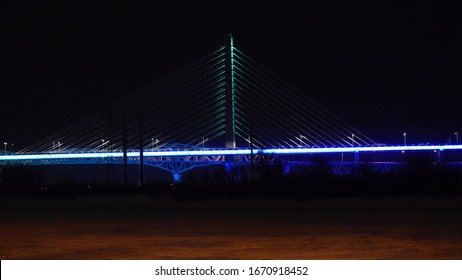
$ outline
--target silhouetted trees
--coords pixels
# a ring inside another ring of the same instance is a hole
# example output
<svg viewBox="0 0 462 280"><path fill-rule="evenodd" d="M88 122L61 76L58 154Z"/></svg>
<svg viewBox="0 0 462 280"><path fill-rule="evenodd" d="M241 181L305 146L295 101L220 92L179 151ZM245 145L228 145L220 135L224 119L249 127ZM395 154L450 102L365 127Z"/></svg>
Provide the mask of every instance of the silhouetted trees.
<svg viewBox="0 0 462 280"><path fill-rule="evenodd" d="M231 184L225 181L225 169L221 166L204 167L190 170L183 175L184 183L176 185L164 183L151 183L141 188L137 186L118 184L91 184L77 183L70 177L66 177L58 183L48 184L39 170L31 166L2 166L2 178L0 190L2 194L27 194L39 196L78 197L76 196L106 193L143 193L147 195L154 196L161 194L171 194L180 200L193 199L207 199L215 197L230 197L228 198L255 196L302 199L306 198L321 197L350 196L415 196L462 195L462 170L443 162L439 163L427 159L413 158L401 169L402 173L377 174L373 172L372 164L366 163L359 164L356 171L346 175L336 175L332 172L332 168L327 161L320 157L312 157L308 164L288 167L288 163L273 155L259 155L255 163L255 177L251 183L248 177L249 166L236 166L236 172L242 179Z"/></svg>

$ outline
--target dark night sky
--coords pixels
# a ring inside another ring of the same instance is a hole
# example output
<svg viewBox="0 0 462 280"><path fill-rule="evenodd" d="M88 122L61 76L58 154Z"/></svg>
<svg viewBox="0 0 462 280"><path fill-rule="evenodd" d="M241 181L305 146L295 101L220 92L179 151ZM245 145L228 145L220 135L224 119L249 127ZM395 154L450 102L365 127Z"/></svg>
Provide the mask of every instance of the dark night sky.
<svg viewBox="0 0 462 280"><path fill-rule="evenodd" d="M223 45L227 33L234 33L235 46L274 73L377 142L390 144L401 143L403 131L408 133L408 143L446 143L456 130L462 132L460 97L462 86L460 9L417 1L413 4L385 1L385 6L360 3L352 5L343 2L301 1L299 5L277 4L266 1L261 5L238 4L228 7L212 2L184 6L181 2L168 1L172 4L153 1L156 5L146 6L108 2L104 4L76 1L40 1L17 5L15 0L1 3L0 30L1 58L0 69L1 115L0 140L15 143L15 149L23 148L102 108L114 100L126 95Z"/></svg>

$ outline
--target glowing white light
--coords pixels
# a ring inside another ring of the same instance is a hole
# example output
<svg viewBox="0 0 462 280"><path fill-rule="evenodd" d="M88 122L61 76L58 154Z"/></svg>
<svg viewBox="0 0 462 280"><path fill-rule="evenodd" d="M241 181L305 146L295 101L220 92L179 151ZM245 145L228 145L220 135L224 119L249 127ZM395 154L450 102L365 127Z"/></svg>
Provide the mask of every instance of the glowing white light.
<svg viewBox="0 0 462 280"><path fill-rule="evenodd" d="M270 149L254 150L254 154L258 153L269 154L302 154L325 153L344 153L367 152L420 151L443 150L462 150L462 145L430 145L426 146L404 146L358 147L342 147L320 148L301 148L279 149ZM76 153L44 154L26 154L6 155L0 156L0 161L29 160L80 159L92 159L119 158L123 157L123 152L107 152L105 153ZM222 150L198 150L158 151L146 151L143 153L145 157L186 156L211 156L234 155L251 155L251 149L224 149ZM140 152L128 152L127 157L139 157Z"/></svg>

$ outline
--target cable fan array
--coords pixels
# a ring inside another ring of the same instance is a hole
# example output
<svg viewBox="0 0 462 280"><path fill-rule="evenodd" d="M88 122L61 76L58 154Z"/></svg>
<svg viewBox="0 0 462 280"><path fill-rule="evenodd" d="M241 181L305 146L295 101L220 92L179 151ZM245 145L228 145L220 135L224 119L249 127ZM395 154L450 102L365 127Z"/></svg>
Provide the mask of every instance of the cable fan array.
<svg viewBox="0 0 462 280"><path fill-rule="evenodd" d="M221 47L170 74L119 100L102 110L19 152L28 153L46 152L121 151L125 143L128 150L138 150L142 145L145 150L170 149L178 149L186 147L190 149L210 147L224 148L226 127L226 62L225 47ZM307 97L291 87L237 49L232 47L234 95L234 111L236 142L237 147L273 148L281 148L368 145L373 144L371 140Z"/></svg>
<svg viewBox="0 0 462 280"><path fill-rule="evenodd" d="M302 93L295 89L234 47L233 63L235 87L236 135L241 139L257 148L286 148L309 147L340 147L370 145L375 142L349 125Z"/></svg>
<svg viewBox="0 0 462 280"><path fill-rule="evenodd" d="M128 150L140 149L140 134L145 149L166 149L174 147L179 143L194 146L203 144L207 141L211 141L224 134L225 122L225 85L224 46L187 65L165 77L115 102L103 110L91 115L67 128L21 151L22 153L37 152L57 152L77 150L81 151L86 150L91 151L122 150L125 137Z"/></svg>

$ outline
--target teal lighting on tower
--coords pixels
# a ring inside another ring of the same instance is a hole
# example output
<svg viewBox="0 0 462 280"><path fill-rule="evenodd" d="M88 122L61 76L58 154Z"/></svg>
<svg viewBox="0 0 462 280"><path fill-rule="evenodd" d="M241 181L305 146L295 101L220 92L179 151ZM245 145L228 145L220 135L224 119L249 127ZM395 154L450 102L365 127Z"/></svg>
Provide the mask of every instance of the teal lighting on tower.
<svg viewBox="0 0 462 280"><path fill-rule="evenodd" d="M226 129L225 148L232 149L236 147L235 134L235 91L234 68L234 54L233 39L232 34L229 34L225 50L226 78Z"/></svg>

